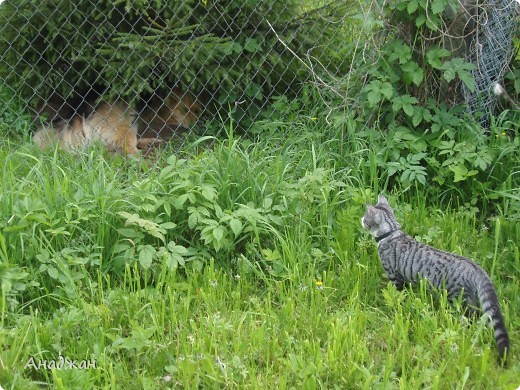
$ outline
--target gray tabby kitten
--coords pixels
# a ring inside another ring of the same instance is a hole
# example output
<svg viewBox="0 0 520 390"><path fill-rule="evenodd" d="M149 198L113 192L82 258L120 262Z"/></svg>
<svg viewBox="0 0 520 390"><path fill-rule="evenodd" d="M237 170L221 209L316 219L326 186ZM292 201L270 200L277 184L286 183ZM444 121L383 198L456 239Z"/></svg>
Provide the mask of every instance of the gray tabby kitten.
<svg viewBox="0 0 520 390"><path fill-rule="evenodd" d="M488 318L488 325L493 326L496 341L500 358L505 360L510 349L510 342L495 289L487 273L477 264L468 258L442 251L418 242L401 231L392 209L384 196L379 195L377 206L367 204L367 209L361 221L364 228L368 229L375 238L378 245L378 254L383 267L391 281L401 290L408 283L414 285L422 278L426 278L434 288L445 288L450 299L456 298L463 292L463 299L470 311L476 308L480 308Z"/></svg>

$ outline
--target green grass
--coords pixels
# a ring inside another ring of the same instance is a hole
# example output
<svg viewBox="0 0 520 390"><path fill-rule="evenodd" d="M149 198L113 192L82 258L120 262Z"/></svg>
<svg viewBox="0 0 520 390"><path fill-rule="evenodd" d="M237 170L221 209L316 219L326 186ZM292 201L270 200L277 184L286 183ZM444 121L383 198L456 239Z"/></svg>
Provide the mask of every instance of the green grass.
<svg viewBox="0 0 520 390"><path fill-rule="evenodd" d="M186 147L186 154L174 156L168 150L155 165L103 155L99 149L75 156L57 152L41 153L29 146L0 148L0 251L2 287L0 343L0 383L4 389L173 388L486 388L514 389L519 385L520 371L516 326L520 318L520 289L516 276L520 269L520 227L501 213L505 208L515 215L508 200L497 201L494 216L482 215L471 205L448 208L437 203L428 187L388 194L405 231L434 246L474 258L493 276L513 343L508 367L499 367L492 333L479 321L470 322L440 294L432 296L422 289L399 292L387 282L378 260L375 243L359 225L366 201L376 201L377 193L389 183L375 166L377 152L352 131L341 135L312 131L322 124L304 120L284 134L266 132L259 141L236 140L231 133L225 141L200 140ZM96 369L34 369L27 361L60 358L96 361Z"/></svg>

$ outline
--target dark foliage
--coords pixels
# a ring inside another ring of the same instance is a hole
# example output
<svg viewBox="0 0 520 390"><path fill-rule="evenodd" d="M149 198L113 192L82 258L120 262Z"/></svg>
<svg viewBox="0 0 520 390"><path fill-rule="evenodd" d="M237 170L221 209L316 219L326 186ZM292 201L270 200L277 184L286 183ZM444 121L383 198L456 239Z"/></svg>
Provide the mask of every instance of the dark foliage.
<svg viewBox="0 0 520 390"><path fill-rule="evenodd" d="M6 0L0 7L0 50L1 56L0 79L12 87L23 100L36 107L55 93L68 101L99 93L107 97L121 96L131 101L178 86L197 93L203 91L221 104L245 99L261 107L267 96L274 94L296 94L302 82L309 79L311 73L294 57L310 54L330 64L332 48L321 45L331 41L336 26L330 19L344 17L347 5L345 1L330 2L330 6L305 10L298 1L261 0L177 1L156 0L94 2L90 0L68 1ZM294 54L278 39L277 35L292 50Z"/></svg>

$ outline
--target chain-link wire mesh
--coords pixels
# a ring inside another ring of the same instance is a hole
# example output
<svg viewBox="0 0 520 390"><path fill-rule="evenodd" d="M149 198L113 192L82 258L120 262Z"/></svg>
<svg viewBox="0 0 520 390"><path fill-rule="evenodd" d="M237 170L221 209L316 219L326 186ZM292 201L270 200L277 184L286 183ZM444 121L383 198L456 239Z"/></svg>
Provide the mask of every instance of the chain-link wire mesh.
<svg viewBox="0 0 520 390"><path fill-rule="evenodd" d="M518 32L518 25L520 13L520 2L513 0L503 0L495 1L491 0L484 4L478 4L475 14L476 23L475 28L471 35L471 44L466 56L468 61L474 64L476 68L472 73L474 77L476 86L474 92L464 87L464 95L470 112L479 116L482 125L487 126L489 122L489 116L493 113L503 82L504 75L508 70L508 66L514 53L513 38Z"/></svg>
<svg viewBox="0 0 520 390"><path fill-rule="evenodd" d="M6 0L0 3L0 79L3 93L9 96L9 107L17 117L4 131L8 135L20 135L25 132L42 148L56 142L81 146L96 138L110 147L127 153L157 145L175 138L181 143L191 134L199 135L224 127L229 119L244 132L255 130L255 124L270 118L270 104L276 96L296 97L300 95L306 82L338 79L352 71L354 50L360 36L360 4L349 0L251 0L106 2L60 0L37 2L30 0ZM468 3L479 12L470 11L459 35L445 44L451 51L461 51L478 66L474 73L477 83L477 91L465 93L471 111L493 109L494 96L486 95L491 84L501 80L512 52L512 38L518 3L505 0L485 4ZM476 14L478 27L467 34L468 20L473 20ZM28 119L19 112L27 112L32 122L28 129L23 125ZM473 38L469 49L463 44ZM131 141L132 134L137 134L135 142ZM466 2L460 2L465 11Z"/></svg>
<svg viewBox="0 0 520 390"><path fill-rule="evenodd" d="M0 80L9 94L18 99L34 119L33 129L41 127L34 140L43 147L56 141L81 146L98 133L103 133L101 141L116 148L122 144L125 153L135 149L122 134L137 131L138 141L148 140L149 145L176 137L182 140L187 134L211 128L211 124L226 122L230 117L245 132L258 120L267 117L267 107L272 96L297 96L312 73L300 60L311 58L332 73L341 72L346 66L346 59L341 55L344 41L338 33L348 37L351 1L339 0L279 1L275 0L245 1L225 0L213 1L95 2L91 0L70 1L66 0L38 2L6 0L0 6Z"/></svg>

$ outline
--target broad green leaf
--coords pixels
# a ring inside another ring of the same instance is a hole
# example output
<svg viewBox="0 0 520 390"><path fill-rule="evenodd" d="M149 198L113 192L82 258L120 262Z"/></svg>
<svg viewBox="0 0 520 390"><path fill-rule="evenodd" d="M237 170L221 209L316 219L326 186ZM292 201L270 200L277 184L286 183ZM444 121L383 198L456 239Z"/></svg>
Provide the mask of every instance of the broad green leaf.
<svg viewBox="0 0 520 390"><path fill-rule="evenodd" d="M167 247L171 253L177 253L181 255L184 255L188 253L188 249L186 247L179 245L175 244L175 242L174 241L170 241L167 245Z"/></svg>
<svg viewBox="0 0 520 390"><path fill-rule="evenodd" d="M116 231L124 237L126 238L130 238L132 239L136 238L140 239L145 237L144 236L142 232L138 232L137 230L128 228L120 228Z"/></svg>
<svg viewBox="0 0 520 390"><path fill-rule="evenodd" d="M382 94L382 95L388 99L391 99L394 93L394 90L392 85L388 82L381 83L380 90Z"/></svg>
<svg viewBox="0 0 520 390"><path fill-rule="evenodd" d="M449 50L439 47L435 47L430 49L429 49L426 54L427 61L429 65L433 67L435 69L441 69L443 68L443 64L442 59L449 56L451 54Z"/></svg>
<svg viewBox="0 0 520 390"><path fill-rule="evenodd" d="M161 224L160 223L160 227L166 230L172 229L176 227L178 225L172 222L166 222Z"/></svg>
<svg viewBox="0 0 520 390"><path fill-rule="evenodd" d="M467 167L463 164L458 164L454 165L450 165L448 168L454 173L454 182L458 182L466 180L469 177L476 175L479 172L475 170L468 171Z"/></svg>
<svg viewBox="0 0 520 390"><path fill-rule="evenodd" d="M461 58L453 58L453 59L444 63L442 67L444 71L443 76L446 81L450 82L457 77L461 80L468 89L473 92L475 89L475 81L473 75L469 72L476 69L475 65L466 62Z"/></svg>
<svg viewBox="0 0 520 390"><path fill-rule="evenodd" d="M134 229L128 228L119 228L117 230L119 234L126 238L135 239L140 239L144 238L144 234L141 232Z"/></svg>
<svg viewBox="0 0 520 390"><path fill-rule="evenodd" d="M413 1L408 2L407 7L407 11L409 15L412 15L418 8L418 1L416 0L411 0Z"/></svg>
<svg viewBox="0 0 520 390"><path fill-rule="evenodd" d="M225 229L221 226L219 226L212 230L214 231L212 232L213 236L217 242L221 242L223 238L225 231Z"/></svg>
<svg viewBox="0 0 520 390"><path fill-rule="evenodd" d="M231 230L232 230L235 236L235 238L242 232L243 226L242 222L238 219L234 218L229 221Z"/></svg>
<svg viewBox="0 0 520 390"><path fill-rule="evenodd" d="M487 151L485 150L480 150L474 159L473 162L475 166L480 168L481 170L485 170L493 162L493 158L491 154Z"/></svg>
<svg viewBox="0 0 520 390"><path fill-rule="evenodd" d="M425 185L426 183L426 174L420 174L416 175L417 182L418 180L421 184Z"/></svg>
<svg viewBox="0 0 520 390"><path fill-rule="evenodd" d="M278 250L278 249L271 250L270 248L266 248L261 251L262 255L263 255L265 260L269 261L273 261L280 260L281 258L281 256Z"/></svg>
<svg viewBox="0 0 520 390"><path fill-rule="evenodd" d="M460 79L467 88L472 92L474 92L476 87L476 83L474 77L470 72L464 71L459 71L458 74L459 79Z"/></svg>
<svg viewBox="0 0 520 390"><path fill-rule="evenodd" d="M126 251L130 249L133 249L133 245L127 242L123 242L125 243L119 243L114 246L112 250L112 251L114 254L118 254Z"/></svg>
<svg viewBox="0 0 520 390"><path fill-rule="evenodd" d="M403 64L411 60L412 56L412 52L411 48L407 45L403 43L394 41L390 46L391 53L388 57L388 63L392 63L399 59L399 64Z"/></svg>
<svg viewBox="0 0 520 390"><path fill-rule="evenodd" d="M175 198L173 205L177 210L182 209L185 203L188 198L188 194L183 194Z"/></svg>
<svg viewBox="0 0 520 390"><path fill-rule="evenodd" d="M426 15L425 15L421 13L416 19L415 22L416 27L418 27L418 28L425 24L426 20Z"/></svg>
<svg viewBox="0 0 520 390"><path fill-rule="evenodd" d="M377 80L374 80L369 83L364 89L367 93L367 99L370 107L375 107L382 99L382 94L380 89L381 81Z"/></svg>
<svg viewBox="0 0 520 390"><path fill-rule="evenodd" d="M156 251L154 247L150 245L145 245L140 247L139 256L139 262L141 266L145 269L147 269L151 266L154 254L156 253Z"/></svg>
<svg viewBox="0 0 520 390"><path fill-rule="evenodd" d="M54 266L50 265L46 265L43 267L45 267L50 277L54 279L58 279L59 275L58 271Z"/></svg>
<svg viewBox="0 0 520 390"><path fill-rule="evenodd" d="M432 116L430 112L427 108L423 107L415 107L414 112L412 119L412 123L414 127L417 127L423 121L428 123L432 120Z"/></svg>
<svg viewBox="0 0 520 390"><path fill-rule="evenodd" d="M367 93L367 99L370 107L374 107L378 105L383 99L385 97L389 100L393 95L393 88L391 84L387 82L383 82L379 80L372 80L364 89Z"/></svg>
<svg viewBox="0 0 520 390"><path fill-rule="evenodd" d="M447 0L432 0L431 3L432 12L435 14L441 14L445 9L447 5Z"/></svg>
<svg viewBox="0 0 520 390"><path fill-rule="evenodd" d="M415 61L409 61L400 66L403 73L403 80L408 86L412 83L418 86L422 82L424 74L423 70L419 66Z"/></svg>
<svg viewBox="0 0 520 390"><path fill-rule="evenodd" d="M191 212L189 213L188 222L188 226L190 229L194 229L195 228L202 217L202 216L197 210L193 208L193 212Z"/></svg>
<svg viewBox="0 0 520 390"><path fill-rule="evenodd" d="M407 115L411 117L413 115L414 111L414 105L418 103L418 101L416 98L409 95L404 95L396 97L392 101L392 107L393 111L397 113L399 110L403 110Z"/></svg>
<svg viewBox="0 0 520 390"><path fill-rule="evenodd" d="M374 107L382 100L382 95L380 91L379 90L375 91L373 90L368 92L367 97L369 105L369 107L373 108Z"/></svg>

